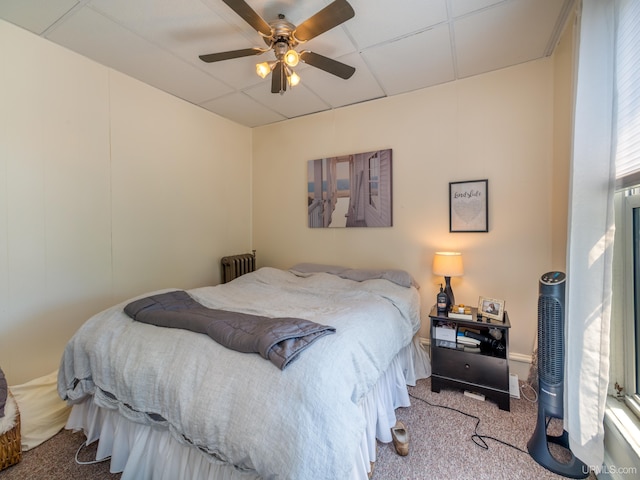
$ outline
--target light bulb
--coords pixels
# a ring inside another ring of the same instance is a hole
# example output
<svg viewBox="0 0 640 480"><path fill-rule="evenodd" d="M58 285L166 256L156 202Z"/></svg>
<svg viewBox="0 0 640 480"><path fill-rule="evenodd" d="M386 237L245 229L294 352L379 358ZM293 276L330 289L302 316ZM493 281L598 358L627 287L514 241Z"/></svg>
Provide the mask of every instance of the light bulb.
<svg viewBox="0 0 640 480"><path fill-rule="evenodd" d="M291 67L295 67L298 64L299 60L299 56L298 54L295 50L291 49L286 52L286 53L284 57L284 60L287 65Z"/></svg>
<svg viewBox="0 0 640 480"><path fill-rule="evenodd" d="M299 84L300 80L300 77L294 72L292 72L290 76L288 76L289 85L292 87L293 87Z"/></svg>
<svg viewBox="0 0 640 480"><path fill-rule="evenodd" d="M272 71L268 62L264 62L262 63L256 64L256 72L260 77L264 79Z"/></svg>

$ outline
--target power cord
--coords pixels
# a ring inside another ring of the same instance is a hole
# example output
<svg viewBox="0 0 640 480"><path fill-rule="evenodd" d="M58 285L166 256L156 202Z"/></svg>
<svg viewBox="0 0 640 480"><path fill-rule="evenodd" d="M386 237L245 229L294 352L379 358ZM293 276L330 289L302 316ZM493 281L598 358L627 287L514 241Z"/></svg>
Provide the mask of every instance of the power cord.
<svg viewBox="0 0 640 480"><path fill-rule="evenodd" d="M78 457L81 450L87 445L86 441L83 441L81 445L79 447L75 455L75 460L78 465L90 465L104 462L108 460L110 460L111 456L105 458L100 460L86 461L80 461Z"/></svg>
<svg viewBox="0 0 640 480"><path fill-rule="evenodd" d="M530 384L529 383L523 382L521 386L520 387L520 391L523 397L523 398L532 403L537 403L538 397L538 393L536 389ZM525 387L527 387L531 390L533 394L532 398L528 396L525 392Z"/></svg>
<svg viewBox="0 0 640 480"><path fill-rule="evenodd" d="M425 403L430 406L450 410L476 420L474 431L471 437L472 441L481 448L488 450L489 446L485 440L492 440L504 445L512 448L528 455L528 452L514 445L494 437L487 435L482 435L477 431L480 424L480 418L476 416L455 408L443 405L431 403L427 400L409 393L410 397Z"/></svg>

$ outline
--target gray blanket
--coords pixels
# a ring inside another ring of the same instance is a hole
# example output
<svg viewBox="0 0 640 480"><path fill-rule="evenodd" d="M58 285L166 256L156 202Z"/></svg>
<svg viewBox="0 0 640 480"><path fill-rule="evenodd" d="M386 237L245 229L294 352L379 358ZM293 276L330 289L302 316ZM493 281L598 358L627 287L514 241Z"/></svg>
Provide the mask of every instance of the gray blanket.
<svg viewBox="0 0 640 480"><path fill-rule="evenodd" d="M230 311L208 308L197 302L186 291L173 291L139 299L128 304L123 311L134 320L162 327L179 328L205 334L223 346L244 353L258 353L264 358L269 360L282 370L316 340L328 334L335 333L335 328L318 324L307 320L296 318L273 318Z"/></svg>

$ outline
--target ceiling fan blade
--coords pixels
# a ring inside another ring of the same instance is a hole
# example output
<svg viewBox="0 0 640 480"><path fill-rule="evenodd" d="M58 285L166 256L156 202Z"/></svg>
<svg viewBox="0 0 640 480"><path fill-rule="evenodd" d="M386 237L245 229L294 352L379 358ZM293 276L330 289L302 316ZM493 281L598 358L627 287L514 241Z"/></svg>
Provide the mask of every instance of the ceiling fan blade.
<svg viewBox="0 0 640 480"><path fill-rule="evenodd" d="M259 55L265 52L265 49L255 48L246 48L248 49L243 49L231 51L201 55L198 57L203 61L209 63L238 58L242 57L255 55Z"/></svg>
<svg viewBox="0 0 640 480"><path fill-rule="evenodd" d="M270 37L272 33L270 25L259 15L243 0L223 0L230 8L251 26L257 31L266 37Z"/></svg>
<svg viewBox="0 0 640 480"><path fill-rule="evenodd" d="M300 24L294 31L294 36L298 41L305 42L337 26L355 16L355 13L350 4L345 0L336 0Z"/></svg>
<svg viewBox="0 0 640 480"><path fill-rule="evenodd" d="M282 62L278 61L274 68L272 72L272 80L271 93L282 93L286 90L286 86L287 82L284 73L284 67Z"/></svg>
<svg viewBox="0 0 640 480"><path fill-rule="evenodd" d="M319 54L308 51L302 51L299 58L304 62L308 64L344 79L349 79L355 72L355 68Z"/></svg>

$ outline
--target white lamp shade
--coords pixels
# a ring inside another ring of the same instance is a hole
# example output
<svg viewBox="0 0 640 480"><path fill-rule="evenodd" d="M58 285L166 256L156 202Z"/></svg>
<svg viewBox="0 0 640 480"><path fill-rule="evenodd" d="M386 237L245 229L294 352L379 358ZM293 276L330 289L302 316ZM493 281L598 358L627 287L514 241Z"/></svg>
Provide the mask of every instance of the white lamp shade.
<svg viewBox="0 0 640 480"><path fill-rule="evenodd" d="M287 77L289 82L289 84L292 88L293 87L299 84L300 80L300 77L294 72L292 72L290 76Z"/></svg>
<svg viewBox="0 0 640 480"><path fill-rule="evenodd" d="M286 52L286 53L284 57L284 61L288 66L293 67L297 66L297 65L299 61L299 55L295 50L291 49Z"/></svg>
<svg viewBox="0 0 640 480"><path fill-rule="evenodd" d="M462 254L459 252L436 252L433 261L433 274L435 275L447 277L462 276L464 273L462 258Z"/></svg>
<svg viewBox="0 0 640 480"><path fill-rule="evenodd" d="M256 72L260 77L264 79L271 71L271 67L268 62L264 62L256 64Z"/></svg>

